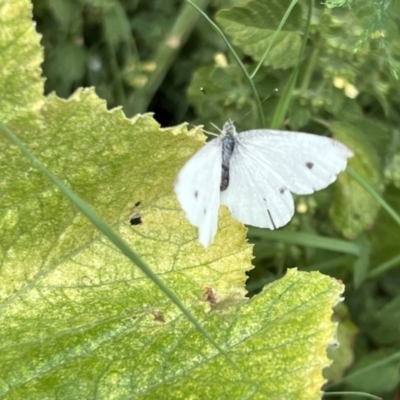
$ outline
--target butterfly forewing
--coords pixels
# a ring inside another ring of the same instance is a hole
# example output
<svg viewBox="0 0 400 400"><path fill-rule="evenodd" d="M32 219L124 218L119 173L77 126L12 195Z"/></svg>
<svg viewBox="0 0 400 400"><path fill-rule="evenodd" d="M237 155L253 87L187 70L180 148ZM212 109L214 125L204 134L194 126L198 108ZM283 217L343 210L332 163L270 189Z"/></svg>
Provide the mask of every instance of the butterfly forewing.
<svg viewBox="0 0 400 400"><path fill-rule="evenodd" d="M347 160L353 153L348 148L338 141L326 137L310 134L284 131L264 130L253 130L240 133L237 138L238 150L246 156L252 154L258 168L264 168L275 172L281 179L283 185L293 193L298 194L309 194L326 187L336 180L337 175L346 168Z"/></svg>
<svg viewBox="0 0 400 400"><path fill-rule="evenodd" d="M193 156L184 166L178 175L174 186L177 197L182 207L186 214L187 219L195 226L199 228L199 241L204 247L208 247L212 242L218 227L218 216L220 204L220 186L222 163L222 143L220 137L208 143Z"/></svg>

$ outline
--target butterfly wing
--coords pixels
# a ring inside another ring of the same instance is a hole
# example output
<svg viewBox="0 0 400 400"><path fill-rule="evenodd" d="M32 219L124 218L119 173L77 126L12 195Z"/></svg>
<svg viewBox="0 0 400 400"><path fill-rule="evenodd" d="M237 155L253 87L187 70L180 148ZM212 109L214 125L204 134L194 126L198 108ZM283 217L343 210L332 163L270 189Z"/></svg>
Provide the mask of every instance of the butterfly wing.
<svg viewBox="0 0 400 400"><path fill-rule="evenodd" d="M353 153L343 144L333 139L327 137L304 133L283 131L265 130L253 130L241 133L238 137L241 151L245 153L251 152L260 161L260 165L273 170L280 176L288 189L294 194L309 194L328 186L336 180L338 174L346 168L348 158L352 157Z"/></svg>
<svg viewBox="0 0 400 400"><path fill-rule="evenodd" d="M221 203L228 206L234 218L246 224L273 229L285 225L291 218L294 212L293 198L289 192L299 194L309 194L326 187L336 180L337 174L344 170L347 164L347 159L354 154L345 146L339 142L329 138L305 133L265 130L253 130L240 133L236 139L235 149L230 162L230 182L226 191L221 193Z"/></svg>
<svg viewBox="0 0 400 400"><path fill-rule="evenodd" d="M178 199L190 223L199 228L199 241L204 247L208 247L212 242L217 231L218 225L218 218L220 203L220 187L222 163L222 142L220 138L216 138L208 143L202 148L187 162L179 173L175 182L174 188Z"/></svg>

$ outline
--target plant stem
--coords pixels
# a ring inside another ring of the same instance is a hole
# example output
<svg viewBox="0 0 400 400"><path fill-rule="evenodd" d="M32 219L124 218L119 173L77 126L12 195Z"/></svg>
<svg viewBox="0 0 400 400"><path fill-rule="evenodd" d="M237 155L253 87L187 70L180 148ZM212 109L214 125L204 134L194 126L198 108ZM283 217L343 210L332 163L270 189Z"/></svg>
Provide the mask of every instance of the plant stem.
<svg viewBox="0 0 400 400"><path fill-rule="evenodd" d="M320 41L317 41L315 47L312 52L311 56L305 70L302 81L300 87L301 90L305 90L309 87L314 70L318 59L318 57L320 50Z"/></svg>

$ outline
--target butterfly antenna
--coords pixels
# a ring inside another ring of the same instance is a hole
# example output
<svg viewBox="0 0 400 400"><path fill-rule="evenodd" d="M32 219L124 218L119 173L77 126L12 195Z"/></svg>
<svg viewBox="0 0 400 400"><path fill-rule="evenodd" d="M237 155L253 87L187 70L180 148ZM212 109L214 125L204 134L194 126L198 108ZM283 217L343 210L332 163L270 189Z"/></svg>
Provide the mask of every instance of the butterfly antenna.
<svg viewBox="0 0 400 400"><path fill-rule="evenodd" d="M277 88L275 88L272 93L268 94L266 97L261 100L261 104L271 97L272 95L277 93L280 90ZM250 110L245 114L244 118L246 118L251 112L251 110Z"/></svg>
<svg viewBox="0 0 400 400"><path fill-rule="evenodd" d="M221 133L222 132L220 128L213 123L211 122L209 122L213 127Z"/></svg>

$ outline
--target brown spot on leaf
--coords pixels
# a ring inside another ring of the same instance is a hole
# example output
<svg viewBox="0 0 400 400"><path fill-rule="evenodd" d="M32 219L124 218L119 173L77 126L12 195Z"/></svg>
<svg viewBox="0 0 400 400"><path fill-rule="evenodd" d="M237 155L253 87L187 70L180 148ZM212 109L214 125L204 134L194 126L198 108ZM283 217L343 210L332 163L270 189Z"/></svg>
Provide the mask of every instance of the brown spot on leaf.
<svg viewBox="0 0 400 400"><path fill-rule="evenodd" d="M130 218L130 224L133 225L138 225L142 224L142 220L140 215L137 213L133 215Z"/></svg>
<svg viewBox="0 0 400 400"><path fill-rule="evenodd" d="M205 290L204 296L205 300L206 301L212 304L216 304L217 302L217 297L215 292L212 288L207 286Z"/></svg>
<svg viewBox="0 0 400 400"><path fill-rule="evenodd" d="M165 322L165 320L162 312L158 310L156 310L151 313L153 316L155 321L161 322Z"/></svg>

